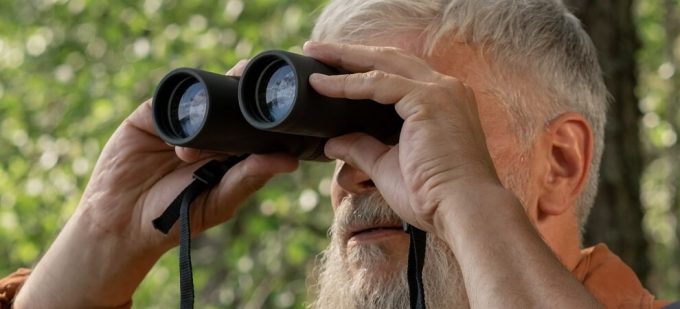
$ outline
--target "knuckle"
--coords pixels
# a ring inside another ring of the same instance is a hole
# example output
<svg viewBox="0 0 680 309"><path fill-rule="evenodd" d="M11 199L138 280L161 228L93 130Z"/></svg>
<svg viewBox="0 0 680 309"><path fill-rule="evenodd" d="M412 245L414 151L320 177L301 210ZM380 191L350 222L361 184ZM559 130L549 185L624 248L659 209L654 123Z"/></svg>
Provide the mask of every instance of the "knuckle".
<svg viewBox="0 0 680 309"><path fill-rule="evenodd" d="M440 99L449 97L450 95L450 88L445 85L440 84L436 83L429 83L424 87L426 93L432 96L436 99Z"/></svg>
<svg viewBox="0 0 680 309"><path fill-rule="evenodd" d="M420 94L422 97L427 98L428 104L420 104L420 110L421 112L429 115L441 112L441 108L442 104L446 104L450 101L451 97L451 93L449 89L445 86L437 83L428 83L421 89Z"/></svg>
<svg viewBox="0 0 680 309"><path fill-rule="evenodd" d="M438 78L437 84L440 85L441 91L445 92L444 94L449 97L457 97L467 99L474 97L473 90L463 82L456 78L444 75Z"/></svg>
<svg viewBox="0 0 680 309"><path fill-rule="evenodd" d="M344 75L343 74L341 86L342 84L341 93L342 97L347 97L351 92L354 87L356 77L352 74L346 74L348 75Z"/></svg>
<svg viewBox="0 0 680 309"><path fill-rule="evenodd" d="M253 193L260 189L261 188L265 185L268 179L269 178L261 175L250 175L246 177L245 177L243 181L243 185L246 192Z"/></svg>
<svg viewBox="0 0 680 309"><path fill-rule="evenodd" d="M450 90L459 92L464 89L465 85L464 87L463 83L458 79L447 75L439 74L438 81L438 83Z"/></svg>
<svg viewBox="0 0 680 309"><path fill-rule="evenodd" d="M388 76L388 74L383 71L378 70L374 70L372 71L366 72L365 75L368 80L373 80L373 81L387 78Z"/></svg>
<svg viewBox="0 0 680 309"><path fill-rule="evenodd" d="M391 75L383 71L377 70L364 73L364 79L362 85L363 89L362 90L365 96L370 96L371 98L380 102L386 101L388 97L383 89L385 85L384 81L390 79Z"/></svg>
<svg viewBox="0 0 680 309"><path fill-rule="evenodd" d="M266 175L262 175L254 171L255 166L254 168L253 164L244 164L241 171L240 175L242 180L240 182L245 192L251 193L256 191L260 189L266 182L270 178ZM245 163L251 163L250 161Z"/></svg>
<svg viewBox="0 0 680 309"><path fill-rule="evenodd" d="M386 55L389 56L396 56L403 55L404 51L401 49L396 47L388 46L385 46L381 47L376 47L377 51L384 56Z"/></svg>
<svg viewBox="0 0 680 309"><path fill-rule="evenodd" d="M340 55L336 58L338 60L337 61L336 65L341 68L342 68L346 67L350 62L351 64L351 59L350 61L351 56L348 53L349 49L350 48L342 46Z"/></svg>

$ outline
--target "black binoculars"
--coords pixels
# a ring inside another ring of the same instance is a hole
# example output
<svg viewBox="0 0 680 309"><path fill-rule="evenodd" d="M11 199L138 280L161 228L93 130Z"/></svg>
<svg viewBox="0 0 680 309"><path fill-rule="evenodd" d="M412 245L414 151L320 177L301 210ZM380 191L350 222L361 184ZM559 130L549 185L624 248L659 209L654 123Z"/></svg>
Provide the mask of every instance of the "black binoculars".
<svg viewBox="0 0 680 309"><path fill-rule="evenodd" d="M153 98L153 110L154 124L160 137L169 144L235 154L284 152L303 160L327 161L323 148L329 138L353 132L365 132L388 144L396 144L403 121L396 112L393 105L384 105L373 101L330 98L318 94L309 84L308 79L313 72L334 75L346 73L311 58L289 52L276 50L263 52L254 57L245 68L241 77L228 76L189 68L179 68L166 75L159 84Z"/></svg>

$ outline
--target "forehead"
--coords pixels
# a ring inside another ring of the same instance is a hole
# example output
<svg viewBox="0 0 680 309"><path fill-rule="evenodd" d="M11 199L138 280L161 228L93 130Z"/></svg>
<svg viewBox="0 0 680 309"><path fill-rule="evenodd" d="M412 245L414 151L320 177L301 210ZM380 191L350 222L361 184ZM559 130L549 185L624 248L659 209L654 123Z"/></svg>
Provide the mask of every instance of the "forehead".
<svg viewBox="0 0 680 309"><path fill-rule="evenodd" d="M434 48L431 54L423 54L423 40L416 34L403 34L399 35L387 35L372 39L370 45L396 47L423 58L437 72L456 78L472 89L476 98L481 119L488 140L504 134L495 134L503 132L512 132L510 125L509 116L501 101L504 91L502 91L501 79L495 78L497 74L492 65L492 60L484 56L478 47L473 45L459 42L453 42L445 44L440 44ZM502 140L507 140L507 136L503 136Z"/></svg>
<svg viewBox="0 0 680 309"><path fill-rule="evenodd" d="M418 56L426 61L437 72L456 78L472 88L477 96L483 95L494 96L498 96L500 92L496 90L499 86L493 77L494 72L492 68L490 59L484 56L477 46L460 42L452 42L435 46L430 54L425 54L424 41L417 33L395 35L371 36L370 40L342 40L349 43L362 44L376 46L383 46L396 47Z"/></svg>
<svg viewBox="0 0 680 309"><path fill-rule="evenodd" d="M484 57L477 47L461 43L453 43L448 46L436 49L432 55L423 57L438 72L458 79L472 89L474 93L480 119L490 154L496 167L501 168L507 165L506 161L510 161L518 150L519 140L511 121L509 114L504 107L503 94L508 92L502 90L506 85L501 85L500 80L493 74L497 74L492 67L491 60ZM456 101L452 98L452 103Z"/></svg>
<svg viewBox="0 0 680 309"><path fill-rule="evenodd" d="M501 101L503 91L501 91L500 79L495 78L491 60L484 56L477 46L456 42L441 44L433 49L432 53L427 55L423 54L423 40L416 34L401 34L372 37L370 42L359 41L349 43L396 47L423 58L435 71L456 78L471 88L474 92L480 118L490 153L493 160L497 167L510 157L518 149L519 141L511 124L510 118Z"/></svg>

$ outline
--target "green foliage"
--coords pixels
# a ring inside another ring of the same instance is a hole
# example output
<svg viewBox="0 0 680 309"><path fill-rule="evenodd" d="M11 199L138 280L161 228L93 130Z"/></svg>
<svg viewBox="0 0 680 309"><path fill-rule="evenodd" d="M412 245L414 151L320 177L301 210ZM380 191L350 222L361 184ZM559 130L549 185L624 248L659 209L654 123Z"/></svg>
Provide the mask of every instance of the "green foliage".
<svg viewBox="0 0 680 309"><path fill-rule="evenodd" d="M151 96L155 85L166 72L180 66L198 67L222 73L240 59L247 58L264 49L280 48L298 51L323 0L219 0L211 1L189 0L100 1L88 0L0 0L0 166L0 257L0 275L35 263L74 210L101 148L118 124L141 102ZM198 308L302 308L305 300L306 275L310 272L316 256L327 244L326 232L331 220L328 190L332 166L325 164L303 164L298 172L274 180L245 205L233 220L209 231L194 241L194 263ZM652 246L651 255L655 270L650 281L654 290L667 298L680 298L680 270L676 261L680 251L678 243L680 208L676 192L678 187L677 144L679 75L675 74L679 56L677 34L669 34L667 15L680 16L676 6L670 14L664 5L675 1L639 1L636 10L643 48L639 55L641 108L643 112L643 134L650 164L643 180L643 194L646 210L645 222ZM170 251L153 269L134 296L135 307L150 308L176 307L179 298L177 251Z"/></svg>
<svg viewBox="0 0 680 309"><path fill-rule="evenodd" d="M678 159L680 155L680 146L677 142L677 134L680 127L680 76L677 72L680 64L680 1L645 0L637 2L636 11L637 24L642 44L638 59L640 73L639 77L638 94L640 98L640 108L643 114L641 125L641 134L648 163L641 181L642 202L645 208L644 227L648 237L652 270L648 280L649 286L660 298L671 299L680 299L680 266L678 258L680 254L680 226L677 221L680 217L680 192L678 188L680 184L680 168Z"/></svg>
<svg viewBox="0 0 680 309"><path fill-rule="evenodd" d="M104 1L82 0L0 0L0 214L0 256L5 257L0 265L0 274L8 274L17 268L33 265L74 210L101 148L116 127L137 105L151 96L157 82L171 69L182 66L196 67L223 73L240 59L252 57L258 51L274 48L300 50L322 1L229 0L209 1L186 0ZM304 164L294 175L277 178L249 202L231 222L211 230L194 242L194 266L199 307L278 308L301 308L305 298L305 278L317 255L327 244L326 232L331 220L328 186L332 168L331 164ZM179 300L177 252L172 250L154 268L135 295L135 307L154 308L175 307Z"/></svg>

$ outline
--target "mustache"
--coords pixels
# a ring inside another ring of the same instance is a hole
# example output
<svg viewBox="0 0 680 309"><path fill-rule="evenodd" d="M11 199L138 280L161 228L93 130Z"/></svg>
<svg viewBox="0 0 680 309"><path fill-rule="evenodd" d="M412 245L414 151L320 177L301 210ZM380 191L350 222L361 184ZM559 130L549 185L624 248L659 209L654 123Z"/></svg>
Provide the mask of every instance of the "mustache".
<svg viewBox="0 0 680 309"><path fill-rule="evenodd" d="M351 232L352 227L361 226L369 226L389 224L401 224L402 220L388 205L380 193L376 191L353 195L349 195L343 198L339 206L336 210L335 218L330 230L331 236L335 235L343 238Z"/></svg>

